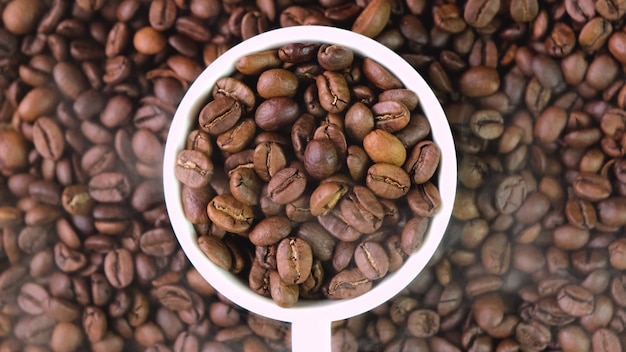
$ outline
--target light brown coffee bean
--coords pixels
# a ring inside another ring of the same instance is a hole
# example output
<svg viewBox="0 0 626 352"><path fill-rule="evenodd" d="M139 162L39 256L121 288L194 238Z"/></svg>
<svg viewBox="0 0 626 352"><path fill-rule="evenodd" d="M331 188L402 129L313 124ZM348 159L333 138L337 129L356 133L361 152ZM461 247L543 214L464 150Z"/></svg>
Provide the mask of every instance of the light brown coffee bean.
<svg viewBox="0 0 626 352"><path fill-rule="evenodd" d="M281 279L288 284L301 284L307 279L311 272L313 256L310 245L303 239L293 237L289 237L280 241L276 253L276 257L277 269Z"/></svg>

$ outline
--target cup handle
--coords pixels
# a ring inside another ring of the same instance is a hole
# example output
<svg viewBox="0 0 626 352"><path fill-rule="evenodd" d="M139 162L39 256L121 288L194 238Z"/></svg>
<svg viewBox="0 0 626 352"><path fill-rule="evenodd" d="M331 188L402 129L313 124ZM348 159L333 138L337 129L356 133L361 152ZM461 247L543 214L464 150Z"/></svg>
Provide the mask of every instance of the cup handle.
<svg viewBox="0 0 626 352"><path fill-rule="evenodd" d="M309 317L309 319L299 319L292 322L291 330L292 352L331 352L331 322L320 318L321 317Z"/></svg>

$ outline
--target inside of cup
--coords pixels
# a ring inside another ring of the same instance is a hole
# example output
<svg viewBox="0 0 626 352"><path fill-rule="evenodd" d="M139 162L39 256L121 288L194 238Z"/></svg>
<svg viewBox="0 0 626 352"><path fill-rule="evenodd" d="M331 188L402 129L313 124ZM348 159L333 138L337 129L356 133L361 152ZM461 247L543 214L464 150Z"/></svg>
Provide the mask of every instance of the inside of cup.
<svg viewBox="0 0 626 352"><path fill-rule="evenodd" d="M439 102L426 82L409 64L392 51L374 40L349 31L331 27L303 26L278 29L260 34L237 45L216 59L194 82L182 100L172 122L165 149L163 177L166 205L174 231L183 249L191 262L212 286L234 303L248 310L273 319L290 322L305 316L321 317L329 321L341 320L370 310L387 301L409 284L426 265L435 252L442 239L450 218L456 190L457 176L455 149L449 125ZM281 308L270 298L259 295L233 274L212 263L198 247L197 236L192 224L186 220L181 203L181 185L174 175L174 166L177 153L185 147L186 138L202 107L206 102L217 79L233 74L235 62L244 55L277 47L292 42L310 42L336 44L349 47L358 55L370 58L384 66L401 80L405 86L418 94L421 108L430 122L432 138L441 150L441 159L437 176L437 181L443 206L430 221L429 230L422 246L408 258L400 269L377 281L371 290L356 298L340 300L299 300L294 307Z"/></svg>

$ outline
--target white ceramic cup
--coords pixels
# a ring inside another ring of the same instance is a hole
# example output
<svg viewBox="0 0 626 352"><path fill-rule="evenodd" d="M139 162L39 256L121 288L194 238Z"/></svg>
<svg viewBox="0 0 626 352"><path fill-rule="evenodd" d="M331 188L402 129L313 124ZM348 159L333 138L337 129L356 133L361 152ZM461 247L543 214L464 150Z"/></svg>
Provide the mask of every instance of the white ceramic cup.
<svg viewBox="0 0 626 352"><path fill-rule="evenodd" d="M216 59L211 65L202 72L186 93L177 109L170 128L165 148L163 176L165 200L172 226L179 242L191 262L205 279L217 290L231 301L247 310L269 318L292 323L292 346L294 351L330 351L331 341L331 322L348 318L370 310L389 300L410 283L422 270L434 254L442 239L450 218L456 191L457 173L455 149L449 125L441 106L427 83L410 65L394 52L372 39L343 29L319 26L301 26L277 29L260 34L235 46ZM404 83L405 87L414 91L419 97L421 108L430 122L433 139L441 149L441 161L437 175L442 207L432 219L423 245L407 259L400 269L376 283L370 291L358 297L344 300L325 300L313 301L301 300L292 308L281 308L269 298L261 296L251 290L243 281L212 263L198 247L196 234L192 225L184 216L181 201L181 185L174 175L174 169L177 153L185 147L187 135L197 123L198 113L209 98L212 87L219 78L229 76L235 71L234 65L239 58L248 54L274 48L293 42L310 42L336 44L351 48L357 55L370 58L384 66Z"/></svg>

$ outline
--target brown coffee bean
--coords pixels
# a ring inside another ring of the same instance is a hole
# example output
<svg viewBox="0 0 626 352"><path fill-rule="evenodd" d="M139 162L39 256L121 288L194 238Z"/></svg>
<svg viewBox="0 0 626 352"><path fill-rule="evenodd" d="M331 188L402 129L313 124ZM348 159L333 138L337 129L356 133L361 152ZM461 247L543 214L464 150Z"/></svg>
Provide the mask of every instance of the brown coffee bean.
<svg viewBox="0 0 626 352"><path fill-rule="evenodd" d="M278 50L269 50L253 54L249 54L239 59L235 64L235 68L240 72L247 75L254 75L259 74L263 71L270 68L276 68L281 65L281 61L278 55Z"/></svg>
<svg viewBox="0 0 626 352"><path fill-rule="evenodd" d="M143 233L139 241L139 245L143 253L153 256L168 256L174 253L177 248L177 243L173 232L168 228L154 228Z"/></svg>
<svg viewBox="0 0 626 352"><path fill-rule="evenodd" d="M389 268L389 258L383 246L375 242L362 242L357 247L354 254L354 259L357 266L366 278L373 280L379 279L386 275Z"/></svg>
<svg viewBox="0 0 626 352"><path fill-rule="evenodd" d="M279 48L278 53L279 58L283 61L290 63L301 63L309 61L316 57L319 47L319 45L312 43L291 43L283 45Z"/></svg>
<svg viewBox="0 0 626 352"><path fill-rule="evenodd" d="M470 25L477 28L481 28L487 26L494 18L500 9L500 1L471 0L465 5L464 16L465 21Z"/></svg>
<svg viewBox="0 0 626 352"><path fill-rule="evenodd" d="M173 26L176 18L176 6L174 0L159 0L154 2L150 4L149 14L148 18L151 26L157 30L162 31L166 30Z"/></svg>
<svg viewBox="0 0 626 352"><path fill-rule="evenodd" d="M258 205L262 185L260 179L252 168L239 167L230 172L229 185L231 194L238 200L249 205Z"/></svg>
<svg viewBox="0 0 626 352"><path fill-rule="evenodd" d="M612 187L609 180L602 176L594 173L582 172L577 175L572 184L573 185L573 189L577 196L583 199L594 202L606 199L612 193Z"/></svg>
<svg viewBox="0 0 626 352"><path fill-rule="evenodd" d="M269 272L269 285L271 296L275 303L281 307L287 308L293 306L297 302L299 294L299 286L294 284L290 284L285 282L277 271L274 270Z"/></svg>
<svg viewBox="0 0 626 352"><path fill-rule="evenodd" d="M410 111L404 103L394 100L389 100L387 101L381 101L373 105L371 109L374 117L375 127L392 133L399 131L408 125L410 118Z"/></svg>
<svg viewBox="0 0 626 352"><path fill-rule="evenodd" d="M319 101L322 107L329 112L338 113L346 109L350 100L350 92L345 78L341 73L330 71L325 71L320 75L318 75L316 79Z"/></svg>
<svg viewBox="0 0 626 352"><path fill-rule="evenodd" d="M310 245L313 255L321 261L327 261L332 258L334 247L335 247L336 239L325 230L322 226L315 222L306 222L301 224L297 232L297 237L301 238L306 241Z"/></svg>
<svg viewBox="0 0 626 352"><path fill-rule="evenodd" d="M421 184L429 180L434 175L439 163L441 152L437 145L430 141L421 141L412 150L404 166L404 170L408 173L412 181L416 184Z"/></svg>
<svg viewBox="0 0 626 352"><path fill-rule="evenodd" d="M366 183L368 188L377 195L382 198L389 199L397 199L405 195L409 192L411 181L408 174L401 168L395 165L384 163L375 163L367 171Z"/></svg>
<svg viewBox="0 0 626 352"><path fill-rule="evenodd" d="M214 167L212 162L204 153L193 150L181 150L178 155L175 170L177 179L187 186L195 188L206 186L211 179Z"/></svg>
<svg viewBox="0 0 626 352"><path fill-rule="evenodd" d="M43 314L47 307L50 296L46 290L46 289L39 285L34 283L26 283L20 287L20 291L17 297L17 303L21 310L29 314L34 315Z"/></svg>
<svg viewBox="0 0 626 352"><path fill-rule="evenodd" d="M300 109L297 103L291 98L287 96L279 96L270 98L260 103L255 112L255 121L258 127L266 131L276 131L293 124L300 115Z"/></svg>
<svg viewBox="0 0 626 352"><path fill-rule="evenodd" d="M220 267L226 270L231 270L233 263L232 253L229 248L225 245L223 241L213 236L207 235L203 235L198 238L198 245L204 254L214 263Z"/></svg>
<svg viewBox="0 0 626 352"><path fill-rule="evenodd" d="M324 44L319 47L317 55L318 62L324 69L332 71L340 71L349 68L352 64L354 58L354 54L352 50L346 47L339 45L332 45Z"/></svg>
<svg viewBox="0 0 626 352"><path fill-rule="evenodd" d="M93 177L89 182L88 188L89 194L94 200L101 202L120 202L128 198L130 194L130 183L125 174L113 172L104 172Z"/></svg>
<svg viewBox="0 0 626 352"><path fill-rule="evenodd" d="M508 271L511 259L511 244L505 235L501 233L496 233L488 236L481 248L481 258L484 268L490 273L498 275L502 274Z"/></svg>
<svg viewBox="0 0 626 352"><path fill-rule="evenodd" d="M207 208L207 213L210 219L219 227L227 231L235 233L244 233L248 231L254 219L254 215L252 210L249 206L242 203L229 195L218 195L209 202Z"/></svg>
<svg viewBox="0 0 626 352"><path fill-rule="evenodd" d="M380 64L368 58L363 59L362 67L363 73L367 79L377 87L383 90L402 88L403 86L402 82L395 76Z"/></svg>
<svg viewBox="0 0 626 352"><path fill-rule="evenodd" d="M261 97L268 99L278 97L292 97L295 95L298 88L298 80L294 73L285 69L280 69L270 69L260 74L257 83L257 91Z"/></svg>
<svg viewBox="0 0 626 352"><path fill-rule="evenodd" d="M279 242L276 252L276 261L278 273L283 281L288 284L301 284L307 279L311 272L313 256L310 245L304 240L296 237L288 237Z"/></svg>
<svg viewBox="0 0 626 352"><path fill-rule="evenodd" d="M361 237L362 233L351 226L343 219L343 215L338 210L332 210L327 213L323 215L318 216L318 222L331 234L338 239L343 241L347 241L351 242L356 240Z"/></svg>
<svg viewBox="0 0 626 352"><path fill-rule="evenodd" d="M593 333L592 338L592 349L600 351L619 351L621 348L621 343L618 337L611 329L605 328L600 328Z"/></svg>
<svg viewBox="0 0 626 352"><path fill-rule="evenodd" d="M236 125L243 112L243 108L239 102L231 97L225 97L219 96L204 106L199 115L199 123L202 130L212 135L218 135L226 131Z"/></svg>
<svg viewBox="0 0 626 352"><path fill-rule="evenodd" d="M476 66L469 69L461 76L459 84L462 94L471 97L483 97L495 93L500 85L500 79L498 73L492 68L481 66Z"/></svg>
<svg viewBox="0 0 626 352"><path fill-rule="evenodd" d="M594 53L600 49L606 42L613 31L611 23L603 18L598 16L585 20L586 24L580 31L578 37L578 41L586 52L590 53Z"/></svg>
<svg viewBox="0 0 626 352"><path fill-rule="evenodd" d="M403 252L407 255L411 255L418 249L422 246L425 238L425 234L428 227L428 222L427 218L419 217L414 217L407 222L402 231L400 239L400 245Z"/></svg>
<svg viewBox="0 0 626 352"><path fill-rule="evenodd" d="M366 36L372 38L376 37L386 26L390 18L392 5L389 1L381 0L376 0L369 3L356 19L352 27L352 31Z"/></svg>
<svg viewBox="0 0 626 352"><path fill-rule="evenodd" d="M51 119L46 117L42 117L37 119L33 127L33 141L38 152L45 158L54 160L58 160L63 154L65 146L63 135L58 125Z"/></svg>
<svg viewBox="0 0 626 352"><path fill-rule="evenodd" d="M249 233L249 238L252 243L257 246L267 246L276 244L291 233L291 225L288 218L274 216L272 217L268 217L260 221Z"/></svg>
<svg viewBox="0 0 626 352"><path fill-rule="evenodd" d="M338 182L326 182L319 185L312 193L310 199L311 214L316 216L325 214L336 206L341 198L348 192L349 188L345 185Z"/></svg>
<svg viewBox="0 0 626 352"><path fill-rule="evenodd" d="M418 309L410 313L407 320L407 327L410 333L414 336L420 338L430 337L438 332L440 327L440 319L436 312L426 309Z"/></svg>
<svg viewBox="0 0 626 352"><path fill-rule="evenodd" d="M370 290L372 286L372 282L363 275L357 267L352 269L348 269L341 271L332 278L328 285L326 296L330 299L340 299L353 298L361 295Z"/></svg>
<svg viewBox="0 0 626 352"><path fill-rule="evenodd" d="M104 267L107 279L115 288L122 288L126 287L132 283L134 276L134 268L132 256L130 252L122 247L108 253L105 258Z"/></svg>
<svg viewBox="0 0 626 352"><path fill-rule="evenodd" d="M17 338L28 344L46 344L50 342L54 328L56 324L55 320L44 314L42 315L32 316L28 315L21 317L15 324L13 329Z"/></svg>
<svg viewBox="0 0 626 352"><path fill-rule="evenodd" d="M281 146L274 142L264 142L257 145L254 150L253 162L255 171L263 181L269 182L272 177L287 165L286 157Z"/></svg>
<svg viewBox="0 0 626 352"><path fill-rule="evenodd" d="M345 115L345 126L347 135L355 140L362 140L370 132L374 129L375 123L373 113L366 105L360 102L356 102L348 109Z"/></svg>
<svg viewBox="0 0 626 352"><path fill-rule="evenodd" d="M372 161L375 163L381 162L382 163L389 163L398 166L402 166L406 159L406 150L401 141L389 132L380 129L376 129L367 134L363 140L363 147Z"/></svg>
<svg viewBox="0 0 626 352"><path fill-rule="evenodd" d="M495 207L501 212L507 214L511 214L518 209L526 198L528 190L524 179L518 175L512 175L502 180L498 185L495 191Z"/></svg>
<svg viewBox="0 0 626 352"><path fill-rule="evenodd" d="M587 243L589 239L590 235L588 230L584 229L577 228L571 225L567 224L558 227L553 231L554 244L558 247L565 250L571 250L580 249L584 247Z"/></svg>
<svg viewBox="0 0 626 352"><path fill-rule="evenodd" d="M582 316L590 314L593 312L595 302L593 294L586 289L580 286L571 285L567 285L560 289L557 295L557 301L560 307L567 313L573 316Z"/></svg>
<svg viewBox="0 0 626 352"><path fill-rule="evenodd" d="M311 177L318 179L322 179L334 174L336 170L340 167L340 159L334 144L328 139L313 139L308 143L304 152L304 165L307 172Z"/></svg>
<svg viewBox="0 0 626 352"><path fill-rule="evenodd" d="M268 193L271 200L280 204L285 204L293 201L299 197L305 190L307 181L304 173L300 170L292 167L288 167L277 172L271 179L268 184Z"/></svg>
<svg viewBox="0 0 626 352"><path fill-rule="evenodd" d="M434 184L430 182L425 183L412 188L407 194L407 199L409 206L413 213L417 216L432 217L437 212L438 212L441 206L441 198L438 190Z"/></svg>

